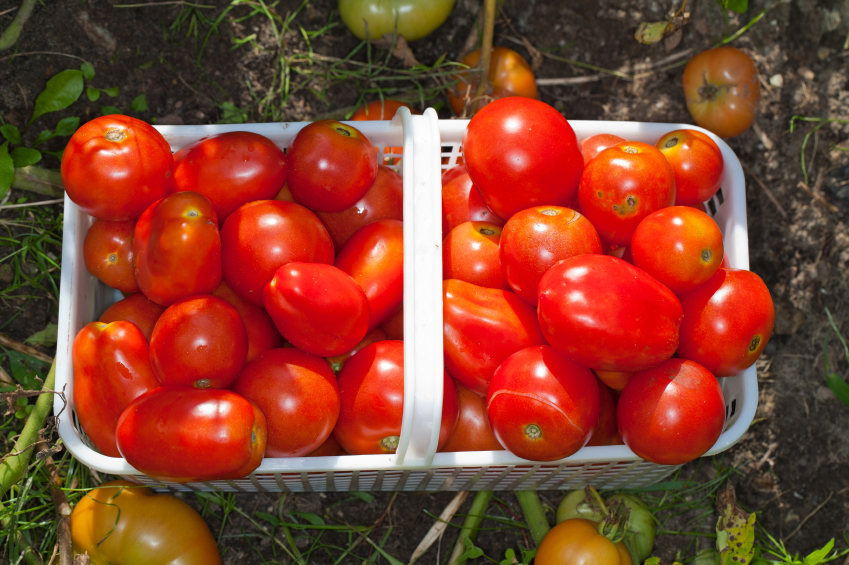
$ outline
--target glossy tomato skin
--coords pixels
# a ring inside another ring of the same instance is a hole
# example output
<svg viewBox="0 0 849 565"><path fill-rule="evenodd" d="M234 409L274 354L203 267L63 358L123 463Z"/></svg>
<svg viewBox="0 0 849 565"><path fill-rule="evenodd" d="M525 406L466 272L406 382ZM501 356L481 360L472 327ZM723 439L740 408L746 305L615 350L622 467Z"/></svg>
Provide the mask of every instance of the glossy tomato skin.
<svg viewBox="0 0 849 565"><path fill-rule="evenodd" d="M367 333L363 339L355 346L350 350L345 353L335 356L326 357L335 375L339 372L344 365L346 361L360 350L367 346L380 341L385 341L390 339L381 328L375 328Z"/></svg>
<svg viewBox="0 0 849 565"><path fill-rule="evenodd" d="M660 151L651 145L639 142L628 142L612 146L599 153L587 166L580 180L579 199L581 211L597 229L600 237L610 243L619 246L628 246L633 233L643 218L660 209L671 206L675 203L675 177L672 167Z"/></svg>
<svg viewBox="0 0 849 565"><path fill-rule="evenodd" d="M596 369L592 370L600 381L609 388L620 393L624 388L634 373L630 372L605 371Z"/></svg>
<svg viewBox="0 0 849 565"><path fill-rule="evenodd" d="M134 220L110 222L101 220L95 220L86 234L83 250L86 267L90 273L110 287L115 288L123 292L132 293L139 291L134 272L133 247Z"/></svg>
<svg viewBox="0 0 849 565"><path fill-rule="evenodd" d="M612 134L596 134L583 139L580 144L585 167L589 162L602 151L607 148L622 142L627 141L623 138Z"/></svg>
<svg viewBox="0 0 849 565"><path fill-rule="evenodd" d="M596 381L599 391L599 417L594 427L589 441L585 446L602 446L611 445L615 438L618 430L616 422L616 403L613 395L608 387L596 376Z"/></svg>
<svg viewBox="0 0 849 565"><path fill-rule="evenodd" d="M289 342L305 352L324 357L343 354L359 343L368 332L370 315L368 299L362 289L350 275L332 265L294 262L280 267L264 290L264 301L265 307L278 329Z"/></svg>
<svg viewBox="0 0 849 565"><path fill-rule="evenodd" d="M646 217L639 225L634 233L630 248L634 264L662 283L679 296L695 289L707 282L720 266L724 251L722 234L716 223L710 216L691 207L675 206L657 211Z"/></svg>
<svg viewBox="0 0 849 565"><path fill-rule="evenodd" d="M493 374L498 366L510 355L524 348L547 343L538 323L535 310L514 293L504 290L483 288L457 279L443 281L443 307L445 367L449 373L460 382L482 396L486 394Z"/></svg>
<svg viewBox="0 0 849 565"><path fill-rule="evenodd" d="M445 452L486 451L501 451L505 448L498 442L492 430L487 413L485 398L479 395L455 380L454 383L458 391L459 411L459 416L456 429L450 439L440 451Z"/></svg>
<svg viewBox="0 0 849 565"><path fill-rule="evenodd" d="M481 287L509 290L509 286L503 276L499 254L499 241L502 234L502 227L484 222L466 222L454 228L444 239L442 248L443 262L443 279L458 279Z"/></svg>
<svg viewBox="0 0 849 565"><path fill-rule="evenodd" d="M166 565L178 562L182 565L220 565L221 561L217 544L206 523L197 511L180 499L170 494L155 494L148 489L126 480L108 482L86 493L75 506L70 517L70 526L73 549L78 555L86 552L93 565L111 564L118 565Z"/></svg>
<svg viewBox="0 0 849 565"><path fill-rule="evenodd" d="M153 331L150 342L151 367L162 385L182 385L200 388L229 388L238 376L245 363L248 347L247 333L239 313L223 299L210 295L194 295L174 303L160 317Z"/></svg>
<svg viewBox="0 0 849 565"><path fill-rule="evenodd" d="M64 151L61 168L62 181L69 198L84 212L99 219L111 221L132 220L138 218L149 206L169 194L173 181L174 164L170 146L162 135L146 122L127 116L114 114L97 118L85 124L74 133Z"/></svg>
<svg viewBox="0 0 849 565"><path fill-rule="evenodd" d="M724 162L721 151L715 141L708 135L698 130L682 129L668 133L661 137L655 145L666 157L674 171L676 183L675 204L685 206L700 206L706 201L713 197L720 187L724 177Z"/></svg>
<svg viewBox="0 0 849 565"><path fill-rule="evenodd" d="M153 478L181 483L211 480L237 479L247 476L259 466L266 448L267 427L265 417L256 405L236 393L221 389L201 389L184 386L168 386L158 388L139 397L126 408L119 419L116 435L120 452L134 468Z"/></svg>
<svg viewBox="0 0 849 565"><path fill-rule="evenodd" d="M600 255L584 255L562 260L546 272L540 281L538 314L542 331L549 343L562 354L573 361L595 370L632 372L654 366L672 356L678 346L679 334L683 314L680 301L672 292L643 271L615 257Z"/></svg>
<svg viewBox="0 0 849 565"><path fill-rule="evenodd" d="M288 152L290 169L287 183L292 194L297 202L313 210L323 212L340 212L352 206L363 197L374 182L377 174L377 162L376 151L370 140L354 127L332 120L314 122L300 130L291 143Z"/></svg>
<svg viewBox="0 0 849 565"><path fill-rule="evenodd" d="M535 99L539 98L534 72L523 57L515 51L509 48L496 46L492 48L488 77L490 88L486 93L487 98L498 99L514 96ZM477 74L470 78L469 73L465 72L458 75L459 82L450 89L447 93L449 104L456 115L462 115L468 99L470 108L474 103L478 87ZM472 70L480 64L481 50L477 49L464 57L461 62ZM484 105L486 101L480 101L479 106Z"/></svg>
<svg viewBox="0 0 849 565"><path fill-rule="evenodd" d="M576 565L632 565L632 561L627 548L622 541L615 544L598 532L598 523L581 518L572 518L559 523L546 534L537 551L534 561L536 565L561 565L565 564Z"/></svg>
<svg viewBox="0 0 849 565"><path fill-rule="evenodd" d="M733 47L724 46L717 48L703 51L694 57L687 63L682 78L687 107L696 124L724 138L734 137L746 131L753 124L760 95L760 89L757 70L753 61L747 54Z"/></svg>
<svg viewBox="0 0 849 565"><path fill-rule="evenodd" d="M475 187L467 173L462 173L443 183L442 194L442 234L444 239L450 231L459 225L466 222L487 222L499 226L503 226L505 221L494 214L487 206L479 190Z"/></svg>
<svg viewBox="0 0 849 565"><path fill-rule="evenodd" d="M222 227L221 236L224 280L243 299L258 306L263 306L263 290L280 266L291 262L310 262L332 264L334 259L334 247L328 232L316 215L305 207L291 202L272 200L266 200L246 204L231 215Z"/></svg>
<svg viewBox="0 0 849 565"><path fill-rule="evenodd" d="M200 193L207 197L214 206L220 225L239 207L251 201L274 199L287 179L287 160L285 154L270 139L255 133L243 131L218 134L203 138L183 148L175 154L174 191L191 191Z"/></svg>
<svg viewBox="0 0 849 565"><path fill-rule="evenodd" d="M249 362L263 352L280 347L283 340L273 321L264 308L247 302L237 295L223 280L218 288L214 291L213 295L227 302L239 313L247 333L247 351L246 362Z"/></svg>
<svg viewBox="0 0 849 565"><path fill-rule="evenodd" d="M523 349L511 355L500 364L493 376L486 394L488 416L496 437L503 446L517 456L534 461L551 461L570 456L586 445L598 420L600 408L599 390L591 370L568 360L547 344Z"/></svg>
<svg viewBox="0 0 849 565"><path fill-rule="evenodd" d="M449 182L455 178L464 174L467 174L467 170L464 164L458 164L453 167L444 171L441 176L441 183L443 187Z"/></svg>
<svg viewBox="0 0 849 565"><path fill-rule="evenodd" d="M697 362L705 367L717 377L735 376L754 364L761 354L771 336L775 320L774 306L768 289L759 276L749 271L734 269L720 268L708 281L696 290L681 296L684 318L681 328L681 341L677 352L679 357Z"/></svg>
<svg viewBox="0 0 849 565"><path fill-rule="evenodd" d="M575 200L583 167L583 157L575 134L568 122L559 112L547 104L530 98L510 97L492 102L479 111L470 122L463 141L465 163L472 181L484 197L487 206L500 218L509 218L515 213L532 206L545 205L567 206Z"/></svg>
<svg viewBox="0 0 849 565"><path fill-rule="evenodd" d="M340 212L330 213L316 212L329 233L336 250L341 250L354 234L361 228L375 221L386 219L403 220L403 181L401 175L386 166L380 164L375 182L361 199L351 207Z"/></svg>
<svg viewBox="0 0 849 565"><path fill-rule="evenodd" d="M623 440L638 456L656 463L670 465L682 464L698 458L713 446L721 434L725 421L725 404L721 388L716 378L705 368L697 363L681 359L669 359L656 367L636 373L627 384L619 399L617 407L617 422Z"/></svg>
<svg viewBox="0 0 849 565"><path fill-rule="evenodd" d="M293 348L279 348L265 352L252 362L246 365L232 387L232 391L243 396L257 405L267 419L268 435L266 457L298 457L307 455L318 448L330 436L339 414L340 398L336 377L326 360Z"/></svg>
<svg viewBox="0 0 849 565"><path fill-rule="evenodd" d="M164 306L168 306L181 299L191 295L211 293L220 284L222 277L221 241L215 212L209 200L195 192L179 192L171 195L154 204L144 212L136 224L133 243L133 253L135 260L135 274L140 290L151 300Z"/></svg>
<svg viewBox="0 0 849 565"><path fill-rule="evenodd" d="M447 19L453 8L455 0L339 0L339 16L353 34L362 40L368 39L381 39L384 35L397 33L408 41L415 41L428 35L436 29Z"/></svg>
<svg viewBox="0 0 849 565"><path fill-rule="evenodd" d="M587 218L571 209L557 206L537 206L517 213L509 219L504 228L499 246L499 255L504 276L513 291L526 302L535 306L538 301L538 288L540 279L549 268L562 259L584 254L602 254L601 242L596 230Z"/></svg>
<svg viewBox="0 0 849 565"><path fill-rule="evenodd" d="M140 329L145 338L149 343L155 324L166 308L149 300L143 293L137 292L115 303L105 310L98 321L108 324L117 321L127 321L132 323Z"/></svg>
<svg viewBox="0 0 849 565"><path fill-rule="evenodd" d="M384 323L401 307L403 299L403 223L397 220L387 219L374 222L358 230L336 257L335 266L351 276L362 288L368 300L370 315L368 326L370 330Z"/></svg>
<svg viewBox="0 0 849 565"><path fill-rule="evenodd" d="M161 385L150 368L148 344L140 330L130 322L119 321L111 323L90 322L75 337L72 348L72 355L74 370L74 403L80 425L101 453L110 457L120 457L117 446L115 432L118 420L123 410L137 397Z"/></svg>

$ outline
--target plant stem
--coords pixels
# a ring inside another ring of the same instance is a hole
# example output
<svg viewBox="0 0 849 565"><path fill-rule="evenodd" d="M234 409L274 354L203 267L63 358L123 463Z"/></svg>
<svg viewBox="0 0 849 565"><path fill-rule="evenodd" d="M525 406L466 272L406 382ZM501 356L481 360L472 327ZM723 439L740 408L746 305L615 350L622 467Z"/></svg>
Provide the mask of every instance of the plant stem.
<svg viewBox="0 0 849 565"><path fill-rule="evenodd" d="M15 18L5 31L0 36L0 51L7 49L14 45L17 41L25 24L30 17L36 4L35 0L24 0Z"/></svg>
<svg viewBox="0 0 849 565"><path fill-rule="evenodd" d="M482 73L475 97L473 109L475 111L482 106L481 102L483 97L489 88L489 81L488 76L490 67L494 30L494 24L496 8L496 0L484 0L484 16L483 33L480 62L480 66Z"/></svg>
<svg viewBox="0 0 849 565"><path fill-rule="evenodd" d="M34 166L16 168L11 188L23 190L49 196L56 198L60 198L64 196L64 188L61 177L59 172Z"/></svg>
<svg viewBox="0 0 849 565"><path fill-rule="evenodd" d="M17 545L24 548L22 554L27 565L43 565L43 561L39 555L27 542L20 531L15 531L14 535ZM2 523L4 530L8 531L11 529L12 523L11 517L4 515L0 519L0 523ZM2 509L2 502L0 502L0 512Z"/></svg>
<svg viewBox="0 0 849 565"><path fill-rule="evenodd" d="M530 491L516 491L515 493L521 506L530 530L537 547L551 528L536 491Z"/></svg>
<svg viewBox="0 0 849 565"><path fill-rule="evenodd" d="M484 490L477 493L472 503L471 507L462 527L456 544L449 560L449 565L459 565L467 561L460 558L466 551L463 539L468 538L472 543L475 539L486 512L489 503L493 497L493 491Z"/></svg>

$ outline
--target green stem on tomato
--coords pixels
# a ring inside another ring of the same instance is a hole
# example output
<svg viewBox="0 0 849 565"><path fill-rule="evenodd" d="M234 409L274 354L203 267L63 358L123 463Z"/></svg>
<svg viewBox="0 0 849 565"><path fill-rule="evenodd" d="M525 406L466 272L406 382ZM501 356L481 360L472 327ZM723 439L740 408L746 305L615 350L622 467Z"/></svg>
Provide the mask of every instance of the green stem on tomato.
<svg viewBox="0 0 849 565"><path fill-rule="evenodd" d="M482 106L481 102L489 87L489 81L488 76L490 67L493 42L495 14L496 10L496 0L484 0L484 14L483 33L480 62L480 67L482 70L482 75L478 86L473 105L473 113Z"/></svg>
<svg viewBox="0 0 849 565"><path fill-rule="evenodd" d="M472 505L463 525L451 556L448 561L449 565L460 565L467 560L460 558L467 551L463 541L466 537L473 543L484 518L489 503L493 497L493 491L479 491L473 500Z"/></svg>
<svg viewBox="0 0 849 565"><path fill-rule="evenodd" d="M521 506L530 530L537 547L550 529L550 526L546 515L543 509L536 491L531 490L529 491L516 491L515 493Z"/></svg>

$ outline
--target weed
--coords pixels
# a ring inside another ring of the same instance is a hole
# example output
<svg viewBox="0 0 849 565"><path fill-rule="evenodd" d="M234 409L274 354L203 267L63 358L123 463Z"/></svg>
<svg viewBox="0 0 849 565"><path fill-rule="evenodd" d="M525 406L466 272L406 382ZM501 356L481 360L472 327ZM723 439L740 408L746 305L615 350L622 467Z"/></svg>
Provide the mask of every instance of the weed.
<svg viewBox="0 0 849 565"><path fill-rule="evenodd" d="M806 163L805 150L810 136L829 123L849 124L849 120L845 120L830 118L819 118L794 115L790 121L790 133L793 133L798 122L818 122L818 125L809 131L803 139L800 151L800 157L801 167L805 184L810 185L809 181ZM813 161L813 154L810 160Z"/></svg>

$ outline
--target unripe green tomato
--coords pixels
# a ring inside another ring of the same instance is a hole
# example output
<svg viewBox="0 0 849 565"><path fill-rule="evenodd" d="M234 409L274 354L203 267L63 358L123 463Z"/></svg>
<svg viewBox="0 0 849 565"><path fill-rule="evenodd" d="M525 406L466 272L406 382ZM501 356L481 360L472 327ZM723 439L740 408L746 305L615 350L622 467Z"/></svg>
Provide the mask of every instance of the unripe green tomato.
<svg viewBox="0 0 849 565"><path fill-rule="evenodd" d="M650 509L636 496L625 494L614 494L605 500L605 503L612 512L618 504L624 504L630 511L626 527L627 531L634 533L634 547L640 563L650 556L655 541L656 525Z"/></svg>
<svg viewBox="0 0 849 565"><path fill-rule="evenodd" d="M381 39L384 34L394 34L397 18L397 34L404 37L408 42L420 39L430 34L444 22L452 11L455 0L339 0L340 17L350 30L360 39L366 39L366 29L370 40Z"/></svg>
<svg viewBox="0 0 849 565"><path fill-rule="evenodd" d="M570 492L563 498L556 511L556 523L560 523L568 519L577 518L582 518L596 522L600 522L604 517L604 513L599 509L592 506L585 501L587 495L584 489L578 489Z"/></svg>

